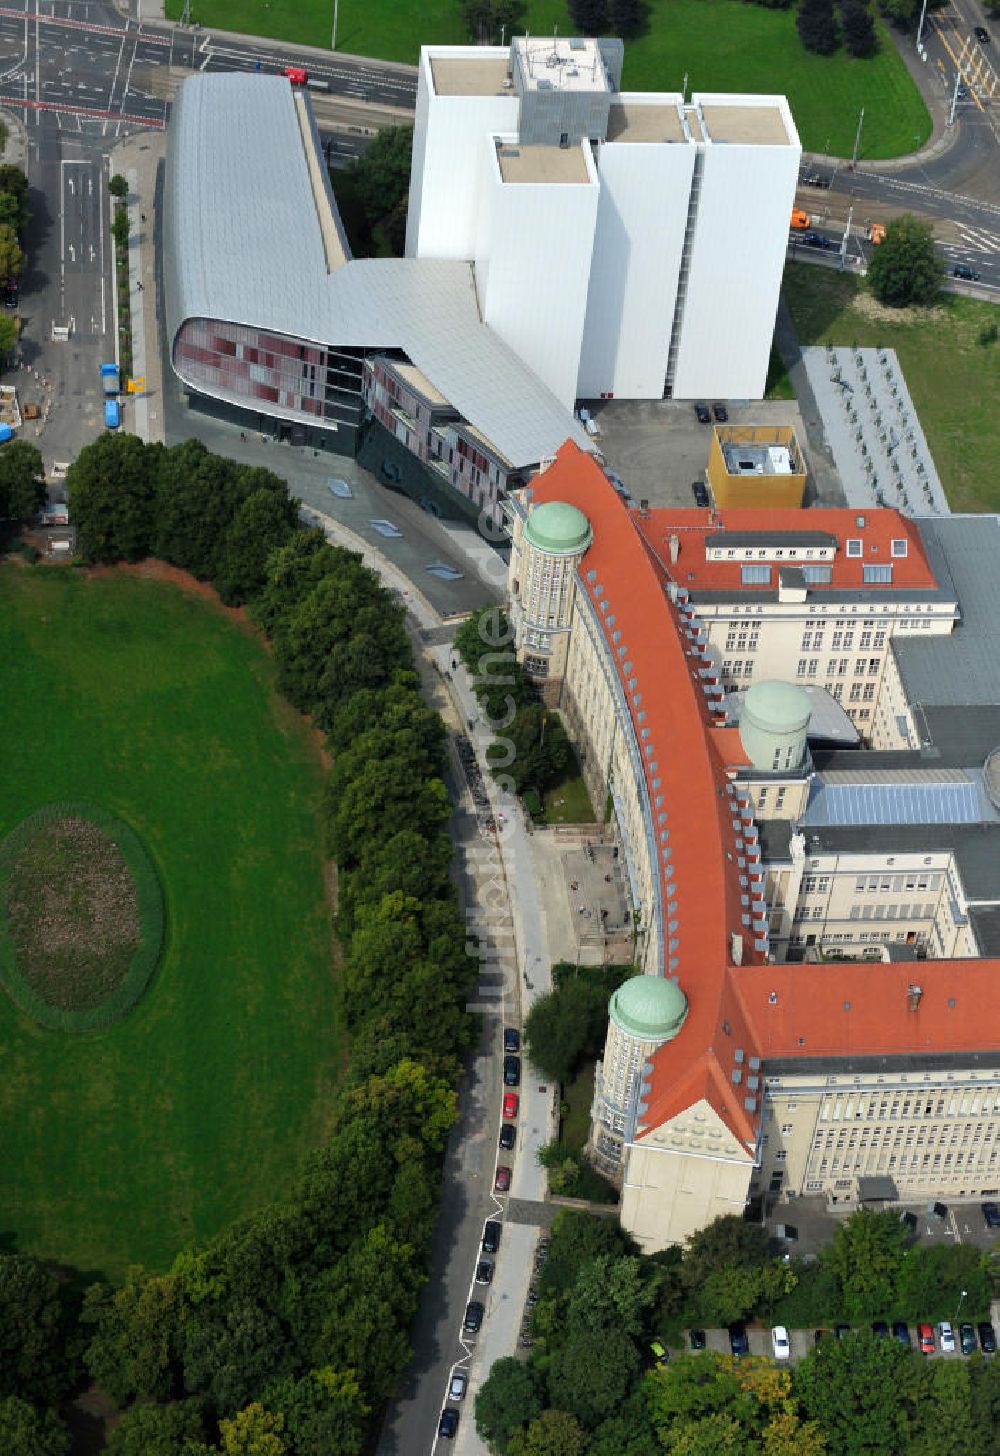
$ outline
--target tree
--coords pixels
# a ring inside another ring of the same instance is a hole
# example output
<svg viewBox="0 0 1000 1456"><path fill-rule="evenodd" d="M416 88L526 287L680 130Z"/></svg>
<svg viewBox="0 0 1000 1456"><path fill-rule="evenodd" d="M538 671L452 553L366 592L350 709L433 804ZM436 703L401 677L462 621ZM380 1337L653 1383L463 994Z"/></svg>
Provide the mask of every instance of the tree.
<svg viewBox="0 0 1000 1456"><path fill-rule="evenodd" d="M823 1252L822 1260L838 1279L842 1293L842 1307L847 1319L857 1324L869 1321L894 1307L896 1280L902 1265L906 1244L906 1232L895 1213L861 1209L836 1228L831 1242Z"/></svg>
<svg viewBox="0 0 1000 1456"><path fill-rule="evenodd" d="M636 1256L616 1257L602 1254L580 1271L570 1297L567 1319L568 1329L619 1330L638 1341L648 1326L650 1309L656 1302L664 1274L655 1264Z"/></svg>
<svg viewBox="0 0 1000 1456"><path fill-rule="evenodd" d="M524 0L460 0L460 8L463 20L473 41L479 44L496 44L499 40L501 30L505 30L508 37L523 28Z"/></svg>
<svg viewBox="0 0 1000 1456"><path fill-rule="evenodd" d="M524 1430L513 1437L508 1448L509 1456L585 1456L589 1446L587 1435L575 1417L563 1411L550 1409L545 1411Z"/></svg>
<svg viewBox="0 0 1000 1456"><path fill-rule="evenodd" d="M500 1358L494 1362L487 1378L475 1397L475 1425L481 1438L501 1451L506 1451L511 1437L538 1417L544 1406L541 1378L533 1366L524 1364L514 1356Z"/></svg>
<svg viewBox="0 0 1000 1456"><path fill-rule="evenodd" d="M875 297L881 302L893 307L932 303L937 297L943 270L935 249L930 224L921 222L908 213L887 222L884 240L874 249L868 268L868 280Z"/></svg>
<svg viewBox="0 0 1000 1456"><path fill-rule="evenodd" d="M635 1388L617 1412L599 1425L593 1435L590 1450L590 1456L648 1456L657 1450L658 1444L647 1406L643 1382Z"/></svg>
<svg viewBox="0 0 1000 1456"><path fill-rule="evenodd" d="M556 1294L570 1292L583 1268L599 1256L610 1255L617 1258L638 1253L638 1247L627 1233L614 1221L576 1210L561 1210L554 1220L549 1250L541 1273L540 1286L545 1293Z"/></svg>
<svg viewBox="0 0 1000 1456"><path fill-rule="evenodd" d="M6 211L2 220L14 227L19 236L23 234L30 216L28 201L29 191L27 178L23 169L15 164L0 164L0 196L14 199L14 208Z"/></svg>
<svg viewBox="0 0 1000 1456"><path fill-rule="evenodd" d="M284 1436L284 1416L279 1412L271 1412L255 1401L232 1418L220 1420L220 1435L222 1456L283 1456L290 1450Z"/></svg>
<svg viewBox="0 0 1000 1456"><path fill-rule="evenodd" d="M610 27L614 34L625 38L634 36L642 29L645 18L644 0L611 0ZM784 0L785 4L790 0Z"/></svg>
<svg viewBox="0 0 1000 1456"><path fill-rule="evenodd" d="M20 272L23 262L23 253L19 243L16 228L9 223L2 223L0 227L0 278L16 277Z"/></svg>
<svg viewBox="0 0 1000 1456"><path fill-rule="evenodd" d="M164 1405L138 1404L131 1407L109 1433L107 1447L107 1456L177 1456L192 1444L196 1449L202 1438L202 1421L199 1403L193 1399Z"/></svg>
<svg viewBox="0 0 1000 1456"><path fill-rule="evenodd" d="M0 449L0 517L17 521L32 521L46 500L45 470L41 454L33 444L14 438Z"/></svg>
<svg viewBox="0 0 1000 1456"><path fill-rule="evenodd" d="M8 363L16 347L19 336L18 326L14 318L7 314L0 314L0 368Z"/></svg>
<svg viewBox="0 0 1000 1456"><path fill-rule="evenodd" d="M583 1060L595 1058L601 1054L607 1030L608 997L605 985L600 980L592 981L582 976L562 983L554 990L533 1003L526 1022L525 1037L533 1065L549 1079L562 1083L570 1081Z"/></svg>
<svg viewBox="0 0 1000 1456"><path fill-rule="evenodd" d="M40 1413L24 1400L12 1396L0 1401L0 1451L18 1456L67 1456L70 1445L69 1433L52 1410Z"/></svg>
<svg viewBox="0 0 1000 1456"><path fill-rule="evenodd" d="M874 19L865 0L842 0L841 9L841 23L845 47L849 54L856 57L870 57L875 53L877 46L877 38Z"/></svg>
<svg viewBox="0 0 1000 1456"><path fill-rule="evenodd" d="M240 605L258 594L266 579L266 565L271 554L286 542L295 524L297 507L288 494L261 488L247 497L237 509L224 538L215 586L226 605Z"/></svg>
<svg viewBox="0 0 1000 1456"><path fill-rule="evenodd" d="M68 1347L71 1323L62 1298L60 1284L39 1262L28 1256L10 1255L0 1257L0 1397L15 1395L39 1405L56 1406L74 1383L75 1361Z"/></svg>
<svg viewBox="0 0 1000 1456"><path fill-rule="evenodd" d="M123 1285L113 1290L103 1285L93 1285L86 1291L81 1317L83 1327L93 1327L93 1334L85 1352L85 1362L96 1383L103 1387L120 1406L135 1398L157 1401L169 1400L176 1392L177 1370L177 1343L180 1308L179 1292L176 1280L170 1276L146 1277L141 1269L131 1269Z"/></svg>
<svg viewBox="0 0 1000 1456"><path fill-rule="evenodd" d="M908 1456L937 1456L941 1451L978 1453L989 1449L989 1443L995 1443L994 1427L981 1425L978 1412L972 1410L972 1373L969 1362L962 1360L955 1361L933 1360L926 1369L926 1391L916 1412L915 1424L917 1428L907 1447Z"/></svg>
<svg viewBox="0 0 1000 1456"><path fill-rule="evenodd" d="M115 198L124 200L128 194L128 184L126 179L122 174L116 173L110 177L108 187L109 193Z"/></svg>
<svg viewBox="0 0 1000 1456"><path fill-rule="evenodd" d="M311 1371L301 1379L288 1378L268 1388L264 1393L263 1402L268 1408L282 1413L295 1456L358 1456L364 1444L369 1407L363 1399L358 1382L353 1373L344 1374L329 1367Z"/></svg>
<svg viewBox="0 0 1000 1456"><path fill-rule="evenodd" d="M582 35L596 36L607 33L609 25L609 11L608 0L569 0L568 6L573 25Z"/></svg>
<svg viewBox="0 0 1000 1456"><path fill-rule="evenodd" d="M801 42L806 50L822 55L832 54L836 50L839 38L834 13L833 0L801 0L796 23Z"/></svg>
<svg viewBox="0 0 1000 1456"><path fill-rule="evenodd" d="M831 1456L895 1456L908 1449L914 1413L922 1397L925 1370L917 1353L893 1340L879 1339L865 1332L851 1335L840 1341L823 1340L793 1370L793 1391L806 1415L819 1423L826 1435Z"/></svg>
<svg viewBox="0 0 1000 1456"><path fill-rule="evenodd" d="M953 1317L965 1292L964 1308L974 1317L985 1317L989 1309L991 1290L988 1256L974 1246L966 1244L922 1246L918 1244L904 1251L898 1273L895 1312L909 1321L927 1320L933 1323Z"/></svg>
<svg viewBox="0 0 1000 1456"><path fill-rule="evenodd" d="M413 136L413 127L406 125L383 127L368 145L364 153L355 159L350 168L352 182L371 226L392 214L404 203L409 189Z"/></svg>
<svg viewBox="0 0 1000 1456"><path fill-rule="evenodd" d="M550 1405L574 1415L587 1427L595 1426L621 1404L638 1371L639 1359L635 1344L621 1330L607 1329L602 1331L582 1330L570 1332L562 1346L553 1352L548 1372Z"/></svg>
<svg viewBox="0 0 1000 1456"><path fill-rule="evenodd" d="M136 435L107 431L91 444L83 448L66 473L70 508L77 527L77 550L86 561L96 563L139 560L149 554L154 523L154 491L151 462L155 457Z"/></svg>
<svg viewBox="0 0 1000 1456"><path fill-rule="evenodd" d="M115 208L111 228L113 238L118 248L126 248L130 235L130 225L127 207L121 202L117 202Z"/></svg>
<svg viewBox="0 0 1000 1456"><path fill-rule="evenodd" d="M686 1243L681 1271L682 1281L688 1289L696 1289L712 1271L732 1266L756 1269L769 1259L769 1238L766 1230L756 1223L749 1223L738 1215L723 1215L692 1234Z"/></svg>

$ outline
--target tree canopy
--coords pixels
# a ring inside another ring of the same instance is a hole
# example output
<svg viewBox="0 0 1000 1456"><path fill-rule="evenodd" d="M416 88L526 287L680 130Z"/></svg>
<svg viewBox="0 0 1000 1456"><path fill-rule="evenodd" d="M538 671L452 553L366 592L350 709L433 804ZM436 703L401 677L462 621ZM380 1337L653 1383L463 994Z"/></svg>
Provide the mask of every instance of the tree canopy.
<svg viewBox="0 0 1000 1456"><path fill-rule="evenodd" d="M13 439L0 448L0 518L23 522L32 521L45 502L46 494L44 463L37 447L22 439Z"/></svg>
<svg viewBox="0 0 1000 1456"><path fill-rule="evenodd" d="M875 297L881 302L893 307L901 307L913 304L924 305L932 303L937 297L943 272L943 266L935 248L930 224L919 221L910 214L904 214L887 222L884 240L873 250L868 269L868 280Z"/></svg>

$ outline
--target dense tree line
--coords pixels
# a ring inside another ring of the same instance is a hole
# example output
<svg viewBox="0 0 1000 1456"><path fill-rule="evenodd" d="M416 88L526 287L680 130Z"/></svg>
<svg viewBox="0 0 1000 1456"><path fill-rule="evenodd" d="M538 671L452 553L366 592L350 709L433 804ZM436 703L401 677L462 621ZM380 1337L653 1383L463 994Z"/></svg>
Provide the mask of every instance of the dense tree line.
<svg viewBox="0 0 1000 1456"><path fill-rule="evenodd" d="M476 1427L494 1451L510 1456L652 1456L661 1451L683 1456L895 1456L906 1450L928 1456L945 1449L960 1456L1000 1453L1000 1365L981 1359L929 1362L915 1349L873 1335L867 1327L868 1311L925 1319L954 1318L955 1278L967 1288L967 1314L982 1314L989 1298L985 1256L964 1246L912 1247L895 1215L856 1215L840 1227L829 1252L826 1320L852 1314L861 1327L840 1340L824 1337L792 1371L760 1357L738 1360L711 1352L684 1354L660 1367L650 1344L695 1323L714 1324L759 1312L778 1318L798 1275L770 1254L765 1231L738 1218L723 1218L693 1236L684 1247L645 1257L614 1222L565 1211L556 1218L532 1319L533 1347L529 1360L497 1360L475 1401Z"/></svg>
<svg viewBox="0 0 1000 1456"><path fill-rule="evenodd" d="M482 722L494 737L487 750L487 758L497 782L504 788L525 796L525 804L533 812L541 811L541 794L560 782L576 761L560 717L545 707L515 652L514 632L508 619L501 609L491 606L472 613L456 634L454 644L471 676L480 707Z"/></svg>
<svg viewBox="0 0 1000 1456"><path fill-rule="evenodd" d="M352 1061L330 1119L330 1135L274 1203L202 1245L184 1250L162 1275L134 1269L120 1287L94 1283L72 1307L53 1278L31 1259L0 1258L0 1448L31 1456L65 1456L66 1433L53 1411L89 1377L124 1411L109 1440L110 1456L349 1456L361 1450L410 1353L407 1334L424 1279L440 1189L440 1165L456 1107L455 1083L471 1027L464 1009L474 973L449 872L443 726L422 699L400 607L356 555L330 546L320 531L301 527L284 483L267 471L235 466L192 441L171 450L108 434L82 452L68 476L81 556L93 562L133 561L151 552L214 583L225 601L245 604L272 644L280 684L290 701L324 729L333 760L324 807L330 851L336 857L346 1013L352 1037Z"/></svg>

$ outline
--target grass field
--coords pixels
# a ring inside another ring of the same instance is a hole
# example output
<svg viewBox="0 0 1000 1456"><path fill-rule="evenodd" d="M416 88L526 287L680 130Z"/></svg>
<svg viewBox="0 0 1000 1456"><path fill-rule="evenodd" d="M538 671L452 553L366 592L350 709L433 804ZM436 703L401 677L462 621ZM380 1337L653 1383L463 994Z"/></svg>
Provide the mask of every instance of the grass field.
<svg viewBox="0 0 1000 1456"><path fill-rule="evenodd" d="M1000 510L1000 481L992 463L1000 456L1000 341L984 346L977 341L983 326L1000 319L1000 307L945 293L934 309L892 310L879 308L860 281L813 266L791 263L785 271L784 292L801 344L884 345L896 350L948 500L955 511Z"/></svg>
<svg viewBox="0 0 1000 1456"><path fill-rule="evenodd" d="M585 782L578 769L573 774L544 795L544 822L548 824L574 824L595 822L595 814Z"/></svg>
<svg viewBox="0 0 1000 1456"><path fill-rule="evenodd" d="M278 1195L304 1153L321 1140L342 1060L338 991L333 974L318 812L323 778L316 748L303 723L274 693L271 661L251 634L217 607L168 584L116 573L89 579L71 569L0 568L0 730L5 760L0 786L0 837L45 802L84 799L102 805L136 829L157 866L166 902L166 943L160 967L139 1006L110 1030L77 1035L41 1030L0 993L0 1230L23 1249L116 1277L133 1261L162 1269L183 1244L209 1236L238 1216Z"/></svg>
<svg viewBox="0 0 1000 1456"><path fill-rule="evenodd" d="M780 92L788 96L804 146L813 151L850 157L860 108L866 108L860 156L873 159L909 153L923 143L931 132L929 115L887 32L881 26L879 54L868 60L853 60L841 51L829 58L811 55L802 48L794 24L795 10L771 10L744 0L649 0L647 32L626 44L623 83L628 90L680 90L686 74L691 89L705 91ZM338 50L414 63L421 43L467 44L456 0L340 0ZM194 17L204 26L263 35L324 47L330 46L333 0L193 0ZM532 35L573 32L565 0L527 0L526 25ZM184 0L167 0L167 15L179 18Z"/></svg>

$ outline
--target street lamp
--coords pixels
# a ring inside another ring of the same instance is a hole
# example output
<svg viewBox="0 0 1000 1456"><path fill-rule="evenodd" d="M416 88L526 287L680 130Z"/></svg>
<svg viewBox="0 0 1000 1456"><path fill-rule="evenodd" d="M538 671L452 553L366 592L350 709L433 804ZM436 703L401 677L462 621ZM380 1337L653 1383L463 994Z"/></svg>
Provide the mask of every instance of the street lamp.
<svg viewBox="0 0 1000 1456"><path fill-rule="evenodd" d="M332 32L331 49L335 51L337 42L337 32L338 20L339 0L334 0L333 19Z"/></svg>
<svg viewBox="0 0 1000 1456"><path fill-rule="evenodd" d="M967 1294L967 1289L962 1289L960 1293L960 1298L954 1322L957 1327L958 1324L962 1303Z"/></svg>

